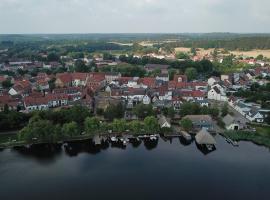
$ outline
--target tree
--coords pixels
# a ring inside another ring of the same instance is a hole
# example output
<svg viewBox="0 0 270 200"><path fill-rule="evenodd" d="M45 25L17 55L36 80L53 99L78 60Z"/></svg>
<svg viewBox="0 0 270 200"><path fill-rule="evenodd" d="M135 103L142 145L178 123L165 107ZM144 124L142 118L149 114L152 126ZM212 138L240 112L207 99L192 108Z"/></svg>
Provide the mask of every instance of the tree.
<svg viewBox="0 0 270 200"><path fill-rule="evenodd" d="M183 52L179 52L176 54L176 58L179 59L189 59L189 58L188 54L187 54Z"/></svg>
<svg viewBox="0 0 270 200"><path fill-rule="evenodd" d="M190 67L185 70L185 74L187 77L189 81L193 80L197 77L197 73L198 74L196 69L192 67Z"/></svg>
<svg viewBox="0 0 270 200"><path fill-rule="evenodd" d="M122 118L124 115L124 108L122 104L120 103L116 105L109 105L106 109L104 113L104 118L109 120L110 121L111 121L116 118Z"/></svg>
<svg viewBox="0 0 270 200"><path fill-rule="evenodd" d="M138 117L139 118L143 119L144 118L148 116L154 115L153 114L153 108L151 104L149 105L140 104L136 105L133 109L133 113L135 113Z"/></svg>
<svg viewBox="0 0 270 200"><path fill-rule="evenodd" d="M125 131L126 129L126 121L122 119L114 119L113 124L112 122L112 127L114 132L118 132L120 133Z"/></svg>
<svg viewBox="0 0 270 200"><path fill-rule="evenodd" d="M156 118L152 116L149 116L144 119L144 123L145 131L148 133L155 133L159 130L159 126L158 122Z"/></svg>
<svg viewBox="0 0 270 200"><path fill-rule="evenodd" d="M143 127L141 123L137 120L133 120L135 121L130 122L129 126L132 132L136 134L136 133L140 133L140 132Z"/></svg>
<svg viewBox="0 0 270 200"><path fill-rule="evenodd" d="M17 68L17 73L22 76L28 73L28 70L24 70L19 68L18 70Z"/></svg>
<svg viewBox="0 0 270 200"><path fill-rule="evenodd" d="M257 56L256 59L259 60L263 60L264 58L265 57L261 54Z"/></svg>
<svg viewBox="0 0 270 200"><path fill-rule="evenodd" d="M85 72L83 73L88 72L92 71L91 70L90 67L86 66L87 65L83 62L85 61L80 60L76 60L75 63L75 71L78 72Z"/></svg>
<svg viewBox="0 0 270 200"><path fill-rule="evenodd" d="M194 55L192 56L196 56L197 54L196 48L192 47L190 52Z"/></svg>
<svg viewBox="0 0 270 200"><path fill-rule="evenodd" d="M191 120L187 118L183 118L180 122L180 126L186 131L190 131L192 128L192 121Z"/></svg>
<svg viewBox="0 0 270 200"><path fill-rule="evenodd" d="M168 116L172 119L173 119L175 115L175 111L173 107L170 107L168 110Z"/></svg>
<svg viewBox="0 0 270 200"><path fill-rule="evenodd" d="M12 83L10 78L7 79L2 82L2 87L7 89L11 87L12 87L13 84Z"/></svg>
<svg viewBox="0 0 270 200"><path fill-rule="evenodd" d="M68 138L71 137L77 136L79 133L79 131L77 123L73 121L74 122L66 123L64 124L62 128L62 132L64 136Z"/></svg>
<svg viewBox="0 0 270 200"><path fill-rule="evenodd" d="M225 117L228 113L228 105L229 104L225 103L222 108L221 112L222 114L221 113L222 117Z"/></svg>
<svg viewBox="0 0 270 200"><path fill-rule="evenodd" d="M58 62L60 60L60 56L58 54L54 53L49 53L47 57L48 62L55 62L53 61Z"/></svg>
<svg viewBox="0 0 270 200"><path fill-rule="evenodd" d="M209 113L213 118L217 118L219 115L219 109L216 107L211 108L209 109Z"/></svg>
<svg viewBox="0 0 270 200"><path fill-rule="evenodd" d="M85 120L84 124L85 130L87 134L92 134L99 130L100 126L99 120L95 117L89 118L91 117L87 117Z"/></svg>
<svg viewBox="0 0 270 200"><path fill-rule="evenodd" d="M33 142L37 141L46 142L50 142L54 141L54 134L55 128L51 121L45 120L41 120L37 118L30 120L29 124L19 132L18 137L20 140L24 140L28 142Z"/></svg>

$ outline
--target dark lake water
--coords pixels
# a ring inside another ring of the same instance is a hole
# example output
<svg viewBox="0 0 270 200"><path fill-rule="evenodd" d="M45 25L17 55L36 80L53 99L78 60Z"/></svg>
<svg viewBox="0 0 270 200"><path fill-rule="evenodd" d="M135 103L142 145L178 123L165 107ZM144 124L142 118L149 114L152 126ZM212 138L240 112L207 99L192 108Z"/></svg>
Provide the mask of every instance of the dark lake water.
<svg viewBox="0 0 270 200"><path fill-rule="evenodd" d="M25 199L45 200L62 199L66 200L77 199L127 199L131 200L158 199L213 199L222 200L232 199L247 200L252 199L270 200L270 154L269 149L246 142L240 142L240 147L233 147L220 136L216 136L217 144L217 150L206 155L199 150L194 142L189 145L182 144L177 137L171 141L164 141L161 137L157 143L129 144L125 149L103 145L101 149L94 147L87 142L70 144L72 148L56 147L35 147L31 149L8 149L0 151L0 200L17 199Z"/></svg>

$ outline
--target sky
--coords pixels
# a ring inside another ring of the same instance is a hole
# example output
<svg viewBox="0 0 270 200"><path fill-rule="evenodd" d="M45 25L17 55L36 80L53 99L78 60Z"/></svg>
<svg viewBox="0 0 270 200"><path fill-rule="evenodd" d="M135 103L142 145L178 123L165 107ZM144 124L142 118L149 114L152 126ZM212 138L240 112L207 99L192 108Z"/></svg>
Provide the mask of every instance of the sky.
<svg viewBox="0 0 270 200"><path fill-rule="evenodd" d="M0 34L40 33L185 33L222 32L253 33L270 33L270 0L169 0L0 0Z"/></svg>

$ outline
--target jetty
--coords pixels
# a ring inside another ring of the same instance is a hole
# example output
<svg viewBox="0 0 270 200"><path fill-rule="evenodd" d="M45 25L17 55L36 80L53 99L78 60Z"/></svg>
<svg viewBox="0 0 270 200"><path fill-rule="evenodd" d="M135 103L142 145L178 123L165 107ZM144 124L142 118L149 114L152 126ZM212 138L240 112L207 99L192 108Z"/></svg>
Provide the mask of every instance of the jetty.
<svg viewBox="0 0 270 200"><path fill-rule="evenodd" d="M188 141L189 141L193 138L191 136L188 132L184 131L181 131L180 133L182 137L186 139Z"/></svg>
<svg viewBox="0 0 270 200"><path fill-rule="evenodd" d="M97 134L95 137L94 135L93 141L95 145L101 145L101 139Z"/></svg>

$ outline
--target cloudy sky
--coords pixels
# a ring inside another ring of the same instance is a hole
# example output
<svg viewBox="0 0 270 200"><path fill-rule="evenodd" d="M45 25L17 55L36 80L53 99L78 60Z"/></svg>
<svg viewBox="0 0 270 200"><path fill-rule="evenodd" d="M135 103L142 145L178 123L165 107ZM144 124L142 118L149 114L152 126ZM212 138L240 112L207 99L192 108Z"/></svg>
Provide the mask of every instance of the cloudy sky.
<svg viewBox="0 0 270 200"><path fill-rule="evenodd" d="M158 32L165 33L204 32L270 32L270 0L169 0L0 0L0 33L150 33L154 33Z"/></svg>

